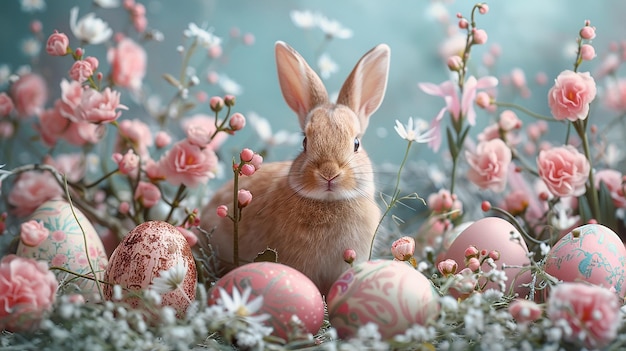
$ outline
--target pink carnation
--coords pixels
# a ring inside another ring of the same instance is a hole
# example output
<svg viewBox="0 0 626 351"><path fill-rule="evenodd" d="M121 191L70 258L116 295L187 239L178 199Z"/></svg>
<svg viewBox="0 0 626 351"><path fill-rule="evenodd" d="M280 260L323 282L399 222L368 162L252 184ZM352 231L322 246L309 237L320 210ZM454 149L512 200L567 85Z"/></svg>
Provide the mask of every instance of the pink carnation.
<svg viewBox="0 0 626 351"><path fill-rule="evenodd" d="M46 51L49 55L54 56L62 56L66 55L68 50L69 44L69 39L65 33L59 33L56 29L55 32L49 36L46 45Z"/></svg>
<svg viewBox="0 0 626 351"><path fill-rule="evenodd" d="M579 152L570 145L542 150L537 157L538 172L540 177L544 182L549 190L553 195L561 197L570 196L579 196L585 193L585 184L588 178L590 169L590 164L584 155Z"/></svg>
<svg viewBox="0 0 626 351"><path fill-rule="evenodd" d="M48 97L48 90L45 80L37 74L30 73L22 76L12 85L10 90L12 98L19 116L25 118L35 115L43 109Z"/></svg>
<svg viewBox="0 0 626 351"><path fill-rule="evenodd" d="M18 177L11 188L8 197L8 203L14 207L13 213L18 216L28 216L38 207L46 201L55 198L59 198L63 195L63 191L52 175L46 172L25 172Z"/></svg>
<svg viewBox="0 0 626 351"><path fill-rule="evenodd" d="M140 181L137 186L135 192L134 199L139 201L145 208L150 208L157 204L161 197L161 193L158 187L153 184L148 182Z"/></svg>
<svg viewBox="0 0 626 351"><path fill-rule="evenodd" d="M82 60L75 61L72 66L69 72L69 76L74 80L82 83L86 81L93 75L96 70L98 66L98 60L93 57L87 57L86 59Z"/></svg>
<svg viewBox="0 0 626 351"><path fill-rule="evenodd" d="M139 45L129 38L123 38L118 44L116 48L109 49L107 57L111 65L111 74L113 82L118 86L135 90L141 87L143 78L146 72L146 66L147 56L145 50Z"/></svg>
<svg viewBox="0 0 626 351"><path fill-rule="evenodd" d="M41 221L31 220L25 222L21 224L20 231L20 238L23 244L28 246L35 247L42 243L48 236L50 231L45 227Z"/></svg>
<svg viewBox="0 0 626 351"><path fill-rule="evenodd" d="M185 119L184 119L181 125L187 136L190 141L195 144L209 147L216 151L228 136L224 133L215 133L216 130L214 118L203 114L198 114ZM211 139L210 137L214 135L216 135Z"/></svg>
<svg viewBox="0 0 626 351"><path fill-rule="evenodd" d="M178 185L182 184L188 187L193 188L203 183L206 183L209 179L214 177L213 171L217 165L218 160L214 151L208 147L202 148L189 142L188 140L178 141L160 160L159 164L166 178L171 184Z"/></svg>
<svg viewBox="0 0 626 351"><path fill-rule="evenodd" d="M405 236L398 239L393 242L391 247L391 251L395 259L402 261L406 261L410 259L413 255L415 251L415 240L411 237Z"/></svg>
<svg viewBox="0 0 626 351"><path fill-rule="evenodd" d="M153 145L153 139L151 131L148 125L139 119L124 119L118 123L119 135L118 144L115 148L119 151L122 151L132 147L137 152L139 156L145 159L149 157L149 153L148 148ZM130 141L131 145L123 144L126 140Z"/></svg>
<svg viewBox="0 0 626 351"><path fill-rule="evenodd" d="M568 70L564 70L555 80L555 84L550 90L548 94L548 104L555 119L560 120L568 120L573 121L586 119L589 111L589 105L596 95L596 84L589 72L575 72Z"/></svg>
<svg viewBox="0 0 626 351"><path fill-rule="evenodd" d="M506 183L508 173L508 169L511 162L512 156L511 150L508 147L500 138L479 143L474 153L466 152L467 160L470 166L467 176L469 180L483 189L490 189L496 192L500 192L504 190Z"/></svg>
<svg viewBox="0 0 626 351"><path fill-rule="evenodd" d="M572 332L563 334L565 339L574 342L582 342L587 349L600 349L607 345L616 338L618 328L620 324L620 306L617 295L605 288L584 283L561 283L552 288L547 304L547 317L558 325L558 321L565 321Z"/></svg>
<svg viewBox="0 0 626 351"><path fill-rule="evenodd" d="M16 332L34 329L40 321L44 313L50 310L55 300L58 283L54 274L48 270L47 263L10 254L0 260L0 328Z"/></svg>
<svg viewBox="0 0 626 351"><path fill-rule="evenodd" d="M116 120L122 114L118 109L128 110L125 105L120 104L120 93L112 90L108 87L101 92L87 87L83 87L80 82L76 81L68 82L64 79L61 83L62 96L61 98L62 102L60 111L62 116L69 119L74 122L104 123Z"/></svg>

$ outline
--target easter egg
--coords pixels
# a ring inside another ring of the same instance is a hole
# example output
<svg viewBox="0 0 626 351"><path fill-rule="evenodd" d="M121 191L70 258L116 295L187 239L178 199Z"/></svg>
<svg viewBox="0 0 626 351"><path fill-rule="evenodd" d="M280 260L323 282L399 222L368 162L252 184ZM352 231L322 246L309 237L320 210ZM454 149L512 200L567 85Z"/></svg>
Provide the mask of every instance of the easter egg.
<svg viewBox="0 0 626 351"><path fill-rule="evenodd" d="M109 260L109 264L105 272L105 281L118 285L133 292L138 293L150 286L162 275L168 274L173 282L175 288L164 291L155 290L161 294L163 305L171 306L176 310L179 317L183 316L191 302L195 299L197 275L196 265L189 244L183 235L177 228L166 222L160 221L149 221L141 224L131 230L113 252ZM127 296L123 299L133 307L137 307L142 303L138 297ZM111 299L113 295L113 285L106 285L103 292L106 299ZM176 272L173 276L170 272Z"/></svg>
<svg viewBox="0 0 626 351"><path fill-rule="evenodd" d="M376 324L383 339L389 339L398 334L402 334L410 327L415 324L424 325L437 317L439 309L437 294L429 280L422 274L405 262L386 260L365 261L349 269L332 285L327 299L329 320L332 327L336 328L339 338L346 339L354 337L359 328L369 323Z"/></svg>
<svg viewBox="0 0 626 351"><path fill-rule="evenodd" d="M47 261L50 266L61 267L73 272L90 277L95 277L101 280L104 275L104 270L108 262L106 253L101 239L93 226L81 211L74 207L74 212L66 200L50 200L39 206L28 219L38 221L49 231L48 237L34 246L27 245L23 240L19 242L16 253L19 256ZM98 293L97 286L93 280L79 277L70 273L58 270L53 271L61 283L72 283L70 284L61 284L61 289L67 289L78 287L88 300Z"/></svg>
<svg viewBox="0 0 626 351"><path fill-rule="evenodd" d="M532 278L529 270L524 270L520 267L530 265L527 245L516 228L509 221L496 217L486 217L473 222L454 239L445 253L438 258L438 263L446 259L452 259L457 262L459 271L465 268L465 250L470 246L476 247L479 253L488 253L494 250L498 252L500 257L495 263L497 268L504 271L507 277L505 284L505 293L513 292L519 294L519 297L524 297L529 294L529 289L521 285L530 283ZM488 282L484 289L499 289L498 283ZM452 296L459 297L463 294L452 287L449 291ZM483 272L491 272L491 267L485 262L480 267ZM503 269L504 264L507 268Z"/></svg>
<svg viewBox="0 0 626 351"><path fill-rule="evenodd" d="M598 285L608 288L613 288L623 298L626 294L625 266L626 262L626 248L617 234L610 229L600 224L588 224L576 228L561 238L551 249L548 254L545 265L545 272L564 282L575 282L580 281Z"/></svg>
<svg viewBox="0 0 626 351"><path fill-rule="evenodd" d="M264 323L273 328L273 335L287 340L291 328L292 316L298 317L307 333L316 334L322 325L324 318L324 304L321 294L313 282L305 275L296 269L282 264L270 262L255 262L243 265L231 271L218 280L212 288L209 297L209 304L216 304L220 298L220 290L232 296L234 288L238 290L241 295L246 289L250 289L249 302L259 296L263 296L262 305L253 315L269 314L270 318Z"/></svg>

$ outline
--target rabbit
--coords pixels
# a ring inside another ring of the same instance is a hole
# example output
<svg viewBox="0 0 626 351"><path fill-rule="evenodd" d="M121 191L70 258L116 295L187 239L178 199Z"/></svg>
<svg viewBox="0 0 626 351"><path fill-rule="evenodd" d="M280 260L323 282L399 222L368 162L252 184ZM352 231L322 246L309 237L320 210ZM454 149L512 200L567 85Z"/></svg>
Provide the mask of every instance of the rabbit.
<svg viewBox="0 0 626 351"><path fill-rule="evenodd" d="M274 45L280 89L287 104L297 115L304 135L302 152L291 162L277 162L264 164L250 177L239 177L239 188L250 190L254 199L243 209L239 229L239 248L240 264L250 262L266 248L276 249L279 262L292 267L307 275L325 296L338 277L351 266L342 259L345 249L353 249L356 253L355 263L368 260L372 243L381 213L374 196L375 191L372 164L364 149L359 144L368 124L369 118L379 107L385 94L389 69L390 49L386 44L377 45L360 59L342 86L336 103L331 103L322 81L300 54L284 42L279 41ZM221 266L227 271L233 269L233 224L230 219L217 217L216 208L223 204L233 206L233 181L218 190L202 212L200 227L211 233L209 240ZM200 245L207 245L206 239L200 241Z"/></svg>

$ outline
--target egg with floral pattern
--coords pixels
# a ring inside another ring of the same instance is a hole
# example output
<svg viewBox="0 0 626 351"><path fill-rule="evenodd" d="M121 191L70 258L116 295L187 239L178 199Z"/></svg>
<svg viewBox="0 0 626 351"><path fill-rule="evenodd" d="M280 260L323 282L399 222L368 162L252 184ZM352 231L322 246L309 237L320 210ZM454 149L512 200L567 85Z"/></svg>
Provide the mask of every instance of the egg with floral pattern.
<svg viewBox="0 0 626 351"><path fill-rule="evenodd" d="M47 200L35 210L28 220L39 221L49 232L47 238L33 246L21 239L18 245L16 255L46 261L50 266L63 268L69 271L94 278L102 279L108 262L107 256L102 242L94 227L80 210L74 207L72 212L70 205L66 200ZM60 270L53 270L58 280L62 283L72 283L70 284L61 284L61 289L73 289L77 286L87 299L93 298L98 292L95 282Z"/></svg>
<svg viewBox="0 0 626 351"><path fill-rule="evenodd" d="M111 284L116 284L136 294L150 287L161 274L170 274L172 289L153 289L161 294L162 305L171 306L177 311L178 318L184 316L190 304L195 299L197 278L197 272L195 262L189 245L183 234L175 226L163 221L149 221L140 224L128 233L112 254L105 275L105 279L109 284L105 285L103 293L106 299L111 299L113 295L113 288ZM137 307L142 303L140 299L128 293L123 299L132 306Z"/></svg>
<svg viewBox="0 0 626 351"><path fill-rule="evenodd" d="M547 256L545 267L547 273L560 280L567 282L575 282L579 281L599 285L616 291L622 299L626 294L626 281L625 277L626 251L624 244L617 234L607 227L600 224L588 224L576 228L564 236L552 247Z"/></svg>
<svg viewBox="0 0 626 351"><path fill-rule="evenodd" d="M241 294L247 289L251 289L248 302L259 296L263 296L262 305L253 315L269 314L270 318L264 323L273 328L273 335L286 340L292 328L293 317L297 317L301 322L305 332L316 334L322 325L324 318L324 304L321 294L313 282L305 275L292 267L278 263L270 262L256 262L243 265L231 271L218 280L210 291L209 304L216 304L220 298L220 288L231 297L235 288Z"/></svg>
<svg viewBox="0 0 626 351"><path fill-rule="evenodd" d="M424 275L405 262L386 260L376 260L363 262L352 267L339 277L331 287L327 297L328 313L331 326L335 328L340 338L345 339L354 337L359 328L369 323L376 324L383 339L389 339L398 334L402 334L410 327L415 324L425 325L436 318L439 312L438 295L431 283Z"/></svg>

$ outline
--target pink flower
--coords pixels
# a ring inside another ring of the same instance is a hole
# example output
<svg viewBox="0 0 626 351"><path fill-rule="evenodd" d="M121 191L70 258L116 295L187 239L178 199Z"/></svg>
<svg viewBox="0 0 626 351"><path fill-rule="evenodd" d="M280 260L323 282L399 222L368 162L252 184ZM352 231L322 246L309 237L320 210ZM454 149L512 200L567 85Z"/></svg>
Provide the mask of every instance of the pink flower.
<svg viewBox="0 0 626 351"><path fill-rule="evenodd" d="M35 329L45 313L51 309L55 300L58 283L54 274L48 270L47 263L10 254L0 260L0 328L16 332Z"/></svg>
<svg viewBox="0 0 626 351"><path fill-rule="evenodd" d="M60 114L60 112L62 101L58 99L55 103L53 108L43 110L38 116L39 119L37 129L44 144L50 147L54 146L59 139L60 139L68 128L71 122Z"/></svg>
<svg viewBox="0 0 626 351"><path fill-rule="evenodd" d="M586 119L589 111L589 105L596 95L596 85L592 76L587 72L582 73L565 70L555 79L555 84L550 90L548 94L548 104L555 119L573 121Z"/></svg>
<svg viewBox="0 0 626 351"><path fill-rule="evenodd" d="M589 61L596 57L596 55L595 50L593 46L589 44L583 44L580 49L580 55L582 59L582 60Z"/></svg>
<svg viewBox="0 0 626 351"><path fill-rule="evenodd" d="M571 145L542 150L537 157L538 172L540 177L544 182L548 189L553 195L561 197L570 196L579 196L585 193L585 184L589 176L590 166L589 162L584 155L579 152Z"/></svg>
<svg viewBox="0 0 626 351"><path fill-rule="evenodd" d="M240 113L234 113L231 117L229 121L229 125L233 131L237 131L243 129L246 123L246 120L244 116Z"/></svg>
<svg viewBox="0 0 626 351"><path fill-rule="evenodd" d="M616 338L621 319L618 298L614 293L603 287L581 283L561 283L552 288L547 304L546 312L549 319L558 324L559 321L565 321L571 329L571 333L564 333L564 338L572 342L582 342L587 349L600 349L607 345Z"/></svg>
<svg viewBox="0 0 626 351"><path fill-rule="evenodd" d="M197 244L198 240L198 238L196 234L189 230L185 228L179 226L177 227L176 227L179 231L185 238L190 247L192 247Z"/></svg>
<svg viewBox="0 0 626 351"><path fill-rule="evenodd" d="M49 37L46 44L46 51L49 55L54 56L65 56L68 52L69 40L66 34L60 33L56 30Z"/></svg>
<svg viewBox="0 0 626 351"><path fill-rule="evenodd" d="M181 124L188 138L193 141L191 142L199 144L204 143L203 145L211 148L216 151L228 136L224 133L218 133L211 139L210 137L214 135L216 130L215 119L203 114L198 114L185 119Z"/></svg>
<svg viewBox="0 0 626 351"><path fill-rule="evenodd" d="M0 95L0 117L7 116L11 113L14 108L14 105L12 100L8 95L6 92L1 92Z"/></svg>
<svg viewBox="0 0 626 351"><path fill-rule="evenodd" d="M161 168L159 163L151 159L147 159L144 164L143 170L146 172L146 176L152 181L156 181L165 180L166 176L164 170Z"/></svg>
<svg viewBox="0 0 626 351"><path fill-rule="evenodd" d="M626 208L626 200L624 179L622 174L618 171L610 169L605 169L597 172L594 176L595 185L596 189L599 189L601 181L605 185L607 189L610 193L613 203L616 208Z"/></svg>
<svg viewBox="0 0 626 351"><path fill-rule="evenodd" d="M97 69L98 65L98 60L93 57L87 57L86 59L82 60L75 61L72 66L69 72L69 76L74 80L82 83L88 80L94 73Z"/></svg>
<svg viewBox="0 0 626 351"><path fill-rule="evenodd" d="M168 145L172 142L172 137L166 132L164 131L160 131L156 134L155 139L155 144L157 148L162 148Z"/></svg>
<svg viewBox="0 0 626 351"><path fill-rule="evenodd" d="M473 32L473 40L475 44L484 44L487 42L488 36L486 31L482 29L475 29Z"/></svg>
<svg viewBox="0 0 626 351"><path fill-rule="evenodd" d="M437 193L433 193L428 196L427 202L429 209L436 213L448 213L454 211L458 212L451 215L451 218L454 218L458 216L462 213L462 202L458 200L457 196L454 194L450 194L449 190L445 189L440 189Z"/></svg>
<svg viewBox="0 0 626 351"><path fill-rule="evenodd" d="M494 140L484 141L479 143L474 154L466 150L466 157L470 168L467 174L468 179L483 189L490 189L496 192L500 192L504 190L506 183L508 172L512 157L511 149L500 139L492 139Z"/></svg>
<svg viewBox="0 0 626 351"><path fill-rule="evenodd" d="M463 92L460 101L457 84L452 81L446 81L439 85L428 83L418 83L419 88L427 94L437 96L444 98L446 105L440 111L430 125L435 129L433 134L434 138L429 142L429 146L436 152L441 145L441 131L440 124L446 111L450 114L453 119L457 120L462 117L466 119L471 126L475 124L476 114L473 105L475 101L478 89L486 89L495 87L499 82L495 77L489 76L477 79L471 75L465 83Z"/></svg>
<svg viewBox="0 0 626 351"><path fill-rule="evenodd" d="M518 323L522 324L526 324L531 323L540 318L542 314L542 309L538 304L533 301L528 300L519 298L511 302L508 309L511 315Z"/></svg>
<svg viewBox="0 0 626 351"><path fill-rule="evenodd" d="M116 149L122 151L128 148L133 148L143 159L149 157L149 153L148 148L153 145L152 134L148 125L139 119L124 119L118 123L119 137ZM124 145L125 139L130 141L131 145Z"/></svg>
<svg viewBox="0 0 626 351"><path fill-rule="evenodd" d="M183 184L188 187L193 188L203 183L214 177L213 171L216 167L218 161L215 152L210 148L201 148L185 140L177 142L160 160L159 164L163 171L168 182L174 185L178 185Z"/></svg>
<svg viewBox="0 0 626 351"><path fill-rule="evenodd" d="M119 153L114 153L112 157L117 164L119 169L119 172L125 175L131 174L135 172L139 166L140 159L134 152L131 148L123 155Z"/></svg>
<svg viewBox="0 0 626 351"><path fill-rule="evenodd" d="M604 91L604 104L609 108L619 112L626 111L626 79L616 79L615 81L611 79L612 80L607 80L606 87Z"/></svg>
<svg viewBox="0 0 626 351"><path fill-rule="evenodd" d="M226 218L228 215L228 207L225 205L219 205L216 210L216 214L221 218Z"/></svg>
<svg viewBox="0 0 626 351"><path fill-rule="evenodd" d="M37 74L30 73L22 76L11 86L10 92L16 109L19 116L25 118L35 115L41 111L47 100L48 96L48 90L45 80Z"/></svg>
<svg viewBox="0 0 626 351"><path fill-rule="evenodd" d="M109 49L106 57L111 65L111 76L114 83L121 87L136 90L140 88L146 72L146 68L147 56L145 50L139 45L129 38L123 38L117 45L117 47Z"/></svg>
<svg viewBox="0 0 626 351"><path fill-rule="evenodd" d="M458 265L456 261L452 259L447 259L442 261L437 264L437 267L440 273L445 277L456 274L458 267Z"/></svg>
<svg viewBox="0 0 626 351"><path fill-rule="evenodd" d="M356 254L355 250L351 249L346 249L343 254L343 259L346 263L351 264L356 260Z"/></svg>
<svg viewBox="0 0 626 351"><path fill-rule="evenodd" d="M402 261L406 261L412 258L415 251L415 242L414 238L408 236L404 236L396 240L392 243L391 250L392 254L395 259Z"/></svg>
<svg viewBox="0 0 626 351"><path fill-rule="evenodd" d="M251 203L252 199L252 195L251 192L245 189L240 189L238 192L238 204L239 208L242 208L247 206Z"/></svg>
<svg viewBox="0 0 626 351"><path fill-rule="evenodd" d="M504 198L503 209L515 216L520 215L524 213L528 207L530 202L530 198L528 192L524 190L518 189L511 192Z"/></svg>
<svg viewBox="0 0 626 351"><path fill-rule="evenodd" d="M49 232L47 228L43 225L42 221L30 220L21 224L20 238L23 244L28 246L35 247L42 243L48 236Z"/></svg>
<svg viewBox="0 0 626 351"><path fill-rule="evenodd" d="M85 168L84 155L80 153L68 153L66 154L61 154L53 158L48 156L44 158L44 163L52 166L67 177L69 181L76 182L83 178L85 172Z"/></svg>
<svg viewBox="0 0 626 351"><path fill-rule="evenodd" d="M14 207L13 212L18 216L27 216L34 212L36 208L46 201L55 198L59 198L63 195L63 191L52 175L46 172L26 172L21 174L15 181L9 192L8 199L9 204Z"/></svg>
<svg viewBox="0 0 626 351"><path fill-rule="evenodd" d="M158 187L153 184L148 182L140 181L136 188L134 198L140 202L144 208L150 208L157 204L161 197L161 193Z"/></svg>
<svg viewBox="0 0 626 351"><path fill-rule="evenodd" d="M112 90L108 87L101 92L87 87L83 87L80 82L76 81L68 82L64 79L61 83L62 96L61 98L62 102L60 111L62 116L75 122L104 123L114 121L121 115L121 111L117 111L118 109L127 110L128 108L124 105L120 104L120 93Z"/></svg>
<svg viewBox="0 0 626 351"><path fill-rule="evenodd" d="M498 124L501 130L508 132L517 129L521 128L522 124L521 120L518 117L515 112L509 110L505 110L500 113Z"/></svg>

